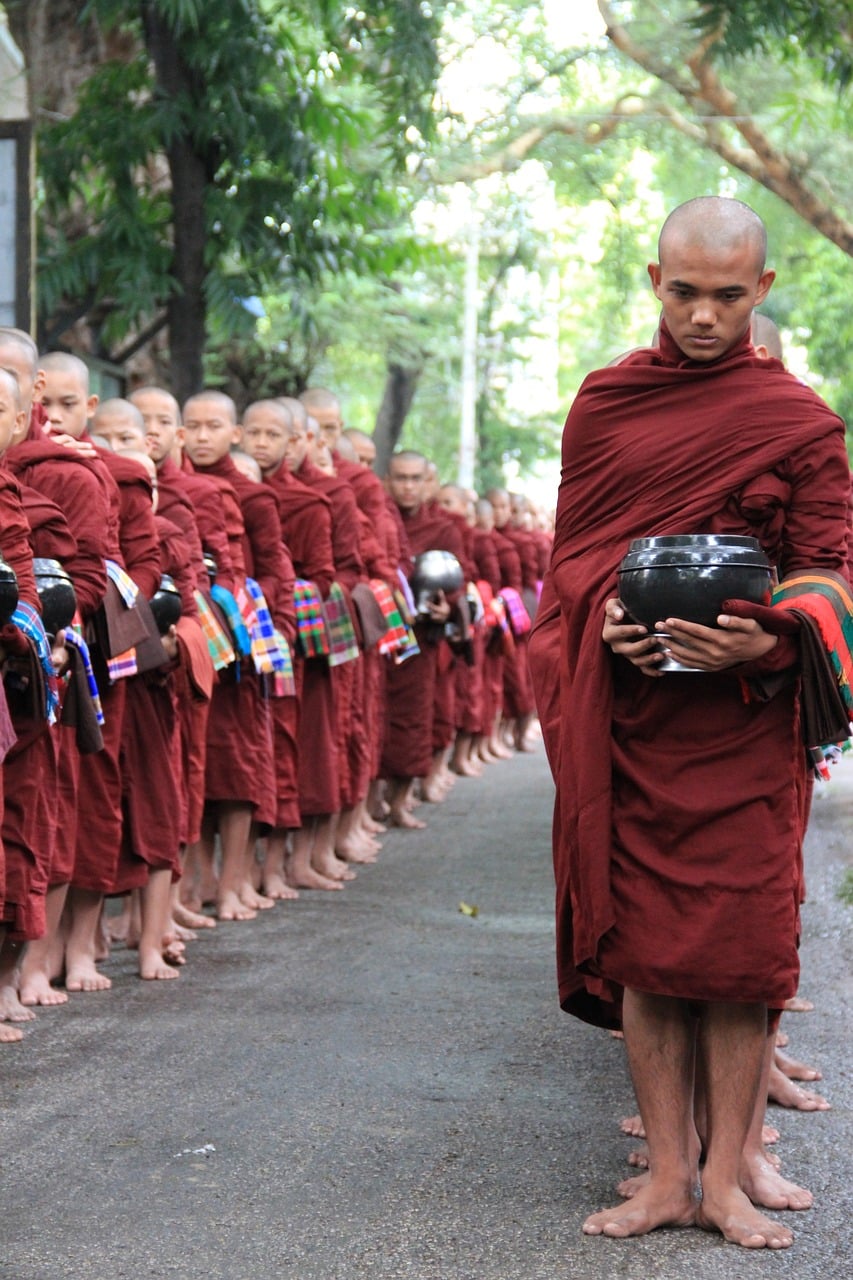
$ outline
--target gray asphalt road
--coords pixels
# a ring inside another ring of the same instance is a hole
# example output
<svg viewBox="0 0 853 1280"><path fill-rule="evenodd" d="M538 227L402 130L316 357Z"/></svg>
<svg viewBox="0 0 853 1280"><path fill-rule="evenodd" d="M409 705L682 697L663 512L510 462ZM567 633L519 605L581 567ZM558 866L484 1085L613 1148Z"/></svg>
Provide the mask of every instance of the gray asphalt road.
<svg viewBox="0 0 853 1280"><path fill-rule="evenodd" d="M556 1005L553 976L549 827L552 793L542 752L491 767L484 781L460 780L444 807L431 810L428 833L389 835L379 860L341 894L308 894L246 925L227 925L196 943L179 982L147 984L135 979L130 955L117 951L107 964L115 985L110 993L75 997L65 1009L43 1012L21 1046L2 1049L0 1275L6 1280L132 1280L176 1276L192 1280L516 1280L685 1280L767 1277L832 1280L853 1274L849 1225L851 1118L849 925L852 911L837 899L853 809L853 762L845 760L815 805L808 855L810 900L805 912L803 990L817 1002L816 1012L786 1017L793 1052L822 1065L833 1112L809 1115L774 1112L786 1173L815 1190L817 1207L794 1218L797 1243L783 1255L750 1254L697 1231L665 1232L626 1242L583 1238L579 1226L587 1212L610 1203L631 1146L616 1123L633 1106L619 1042L565 1017ZM461 902L478 907L475 918L459 912Z"/></svg>

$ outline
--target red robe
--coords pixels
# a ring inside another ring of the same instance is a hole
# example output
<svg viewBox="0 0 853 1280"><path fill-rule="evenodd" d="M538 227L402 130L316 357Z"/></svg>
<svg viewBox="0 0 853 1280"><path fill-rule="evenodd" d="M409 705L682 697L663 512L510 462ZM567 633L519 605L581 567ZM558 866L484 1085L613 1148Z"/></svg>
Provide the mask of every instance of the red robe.
<svg viewBox="0 0 853 1280"><path fill-rule="evenodd" d="M324 688L329 687L328 667L324 659L304 660L297 656L299 698L276 698L272 706L276 765L277 828L292 829L300 825L302 816L335 812L340 800L333 771L329 767L328 744L325 735L318 731L318 722L323 725L329 709L316 701ZM265 480L275 494L282 537L292 557L295 576L314 583L323 599L327 597L335 572L332 548L332 519L330 503L321 493L303 483L283 464ZM300 704L307 694L308 705L306 715Z"/></svg>
<svg viewBox="0 0 853 1280"><path fill-rule="evenodd" d="M605 601L616 594L617 567L633 537L712 531L757 536L782 576L813 567L845 572L849 478L843 423L778 362L758 360L746 336L722 361L699 365L684 358L663 326L660 350L643 350L587 378L567 419L552 568L559 614L546 597L533 648L542 721L558 783L554 852L557 887L558 974L562 1006L594 1022L615 1022L622 987L697 1000L762 1002L777 1008L796 991L805 758L799 731L797 682L792 681L767 702L745 701L741 677L752 670L771 671L796 663L796 643L782 641L759 663L715 674L668 675L652 681L604 647L601 638Z"/></svg>
<svg viewBox="0 0 853 1280"><path fill-rule="evenodd" d="M439 682L439 655L442 644L441 631L432 624L417 623L415 628L421 652L398 665L389 665L386 671L386 727L381 770L385 777L409 778L425 776L429 770L436 745L433 734L436 711L436 689ZM432 549L448 551L462 562L464 558L464 548L460 531L444 510L434 505L424 505L413 513L401 513L412 558ZM444 709L444 723L452 725L453 715ZM450 679L445 670L445 683Z"/></svg>

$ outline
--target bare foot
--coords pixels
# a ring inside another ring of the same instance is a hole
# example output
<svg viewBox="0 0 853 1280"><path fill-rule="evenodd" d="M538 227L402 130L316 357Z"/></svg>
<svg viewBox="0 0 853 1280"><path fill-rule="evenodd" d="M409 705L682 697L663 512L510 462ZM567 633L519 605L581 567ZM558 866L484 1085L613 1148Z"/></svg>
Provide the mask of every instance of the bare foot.
<svg viewBox="0 0 853 1280"><path fill-rule="evenodd" d="M167 980L180 977L179 971L175 968L155 949L144 951L140 947L139 956L139 977L146 980Z"/></svg>
<svg viewBox="0 0 853 1280"><path fill-rule="evenodd" d="M294 885L299 888L325 890L343 890L343 885L340 881L332 879L319 873L312 866L298 871L291 871Z"/></svg>
<svg viewBox="0 0 853 1280"><path fill-rule="evenodd" d="M646 1134L640 1114L631 1116L620 1119L620 1129L625 1134L636 1138L645 1139Z"/></svg>
<svg viewBox="0 0 853 1280"><path fill-rule="evenodd" d="M636 1194L625 1203L592 1215L583 1223L583 1233L589 1235L604 1235L616 1238L623 1238L645 1234L661 1226L688 1226L696 1220L697 1202L688 1188L681 1184L676 1185L650 1178L646 1185L637 1189Z"/></svg>
<svg viewBox="0 0 853 1280"><path fill-rule="evenodd" d="M414 830L422 830L426 828L426 823L414 817L405 807L396 808L391 812L390 819L392 826L403 829Z"/></svg>
<svg viewBox="0 0 853 1280"><path fill-rule="evenodd" d="M23 1033L19 1028L8 1025L0 1021L0 1044L20 1043L23 1039Z"/></svg>
<svg viewBox="0 0 853 1280"><path fill-rule="evenodd" d="M649 1168L649 1158L647 1145L643 1143L643 1146L631 1152L627 1159L628 1164L633 1167L645 1170Z"/></svg>
<svg viewBox="0 0 853 1280"><path fill-rule="evenodd" d="M725 1239L746 1248L755 1249L761 1248L780 1249L790 1247L794 1237L790 1229L768 1218L756 1209L742 1190L733 1187L720 1201L713 1200L705 1188L702 1200L696 1214L696 1224L706 1230L715 1230L721 1232Z"/></svg>
<svg viewBox="0 0 853 1280"><path fill-rule="evenodd" d="M788 1046L789 1042L789 1038L788 1034L780 1029L777 1031L775 1039L775 1046L778 1048L784 1048Z"/></svg>
<svg viewBox="0 0 853 1280"><path fill-rule="evenodd" d="M250 884L244 884L240 890L239 897L244 906L248 907L253 910L267 910L275 907L275 900L259 893Z"/></svg>
<svg viewBox="0 0 853 1280"><path fill-rule="evenodd" d="M795 1060L777 1049L774 1055L775 1064L789 1079L808 1082L812 1082L822 1079L821 1071L806 1064Z"/></svg>
<svg viewBox="0 0 853 1280"><path fill-rule="evenodd" d="M808 999L798 995L793 997L786 1001L783 1007L785 1011L792 1012L808 1012L814 1010L814 1004Z"/></svg>
<svg viewBox="0 0 853 1280"><path fill-rule="evenodd" d="M211 917L193 909L183 902L179 902L173 906L172 917L176 926L192 930L214 928L216 927L216 921Z"/></svg>
<svg viewBox="0 0 853 1280"><path fill-rule="evenodd" d="M771 1069L768 1087L768 1100L780 1106L807 1112L830 1110L830 1103L822 1096L812 1091L801 1088L788 1078L775 1064Z"/></svg>
<svg viewBox="0 0 853 1280"><path fill-rule="evenodd" d="M387 826L382 822L375 820L371 815L365 814L363 820L363 825L366 831L371 834L376 835L384 834L387 830Z"/></svg>
<svg viewBox="0 0 853 1280"><path fill-rule="evenodd" d="M651 1176L648 1172L647 1172L622 1180L616 1185L616 1192L625 1199L631 1199L648 1184Z"/></svg>
<svg viewBox="0 0 853 1280"><path fill-rule="evenodd" d="M813 1196L811 1192L783 1178L764 1152L747 1155L742 1162L741 1179L742 1188L754 1205L775 1210L805 1210L811 1208L813 1203Z"/></svg>
<svg viewBox="0 0 853 1280"><path fill-rule="evenodd" d="M353 881L356 877L356 873L349 869L348 865L336 857L333 853L327 851L323 853L316 853L312 858L312 865L319 874L327 878L338 881Z"/></svg>
<svg viewBox="0 0 853 1280"><path fill-rule="evenodd" d="M54 1006L67 1003L68 999L67 993L52 986L46 974L40 973L33 973L22 983L19 995L21 1004L25 1006Z"/></svg>
<svg viewBox="0 0 853 1280"><path fill-rule="evenodd" d="M781 1135L777 1128L765 1124L762 1129L761 1141L764 1146L773 1145L778 1142Z"/></svg>
<svg viewBox="0 0 853 1280"><path fill-rule="evenodd" d="M14 1023L31 1021L35 1019L36 1015L31 1008L25 1007L20 1000L16 988L12 986L2 986L0 990L0 1020Z"/></svg>
<svg viewBox="0 0 853 1280"><path fill-rule="evenodd" d="M70 992L90 992L103 991L111 989L112 983L110 979L98 971L93 961L82 961L68 964L65 981L66 990Z"/></svg>
<svg viewBox="0 0 853 1280"><path fill-rule="evenodd" d="M257 918L257 911L245 905L235 891L225 891L217 902L216 910L218 919L225 921L248 921Z"/></svg>
<svg viewBox="0 0 853 1280"><path fill-rule="evenodd" d="M262 883L263 894L274 901L295 900L299 897L297 890L287 882L279 872L264 872Z"/></svg>

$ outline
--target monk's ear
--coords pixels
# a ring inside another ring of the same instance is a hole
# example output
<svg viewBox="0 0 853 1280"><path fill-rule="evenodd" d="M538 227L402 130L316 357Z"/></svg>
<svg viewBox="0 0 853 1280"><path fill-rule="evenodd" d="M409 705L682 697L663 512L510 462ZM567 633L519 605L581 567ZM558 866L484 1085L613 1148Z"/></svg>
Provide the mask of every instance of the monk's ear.
<svg viewBox="0 0 853 1280"><path fill-rule="evenodd" d="M240 444L242 441L243 429L241 424L235 424L232 436L232 444Z"/></svg>
<svg viewBox="0 0 853 1280"><path fill-rule="evenodd" d="M88 418L92 418L99 403L99 395L93 394L88 397L86 404Z"/></svg>
<svg viewBox="0 0 853 1280"><path fill-rule="evenodd" d="M656 297L660 298L661 274L661 268L659 263L649 263L647 269L651 281L652 287Z"/></svg>
<svg viewBox="0 0 853 1280"><path fill-rule="evenodd" d="M174 442L179 448L183 448L185 441L185 431L183 425L177 427L175 435Z"/></svg>
<svg viewBox="0 0 853 1280"><path fill-rule="evenodd" d="M46 372L41 368L37 370L33 385L33 399L38 400L45 387L46 381Z"/></svg>
<svg viewBox="0 0 853 1280"><path fill-rule="evenodd" d="M769 350L765 344L754 344L755 354L761 359L765 360L770 358Z"/></svg>
<svg viewBox="0 0 853 1280"><path fill-rule="evenodd" d="M764 301L775 279L776 275L775 271L771 270L766 270L759 278L758 285L754 305L757 306Z"/></svg>

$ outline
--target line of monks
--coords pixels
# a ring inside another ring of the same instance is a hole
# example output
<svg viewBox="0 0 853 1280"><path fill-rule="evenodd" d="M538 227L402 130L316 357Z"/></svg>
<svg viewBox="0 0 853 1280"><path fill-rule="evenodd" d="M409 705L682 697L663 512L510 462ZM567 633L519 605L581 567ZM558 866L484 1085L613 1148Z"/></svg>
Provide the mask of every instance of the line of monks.
<svg viewBox="0 0 853 1280"><path fill-rule="evenodd" d="M117 938L136 946L141 978L176 978L188 938L219 920L245 920L304 889L341 890L360 864L375 861L385 824L421 829L424 802L441 802L457 775L477 776L492 761L532 747L536 729L525 647L550 550L550 536L526 499L495 489L482 499L455 485L440 486L435 468L418 452L396 452L383 483L371 468L376 452L369 436L343 429L339 402L325 389L254 403L239 418L228 395L204 390L181 407L167 390L149 386L101 404L91 393L86 363L67 353L41 354L26 332L0 328L0 554L0 603L9 578L18 594L3 613L0 745L4 802L0 854L0 1042L17 1042L34 1006L64 1003L68 992L104 990L111 982L98 967ZM438 584L423 567L439 551L459 575Z"/></svg>

